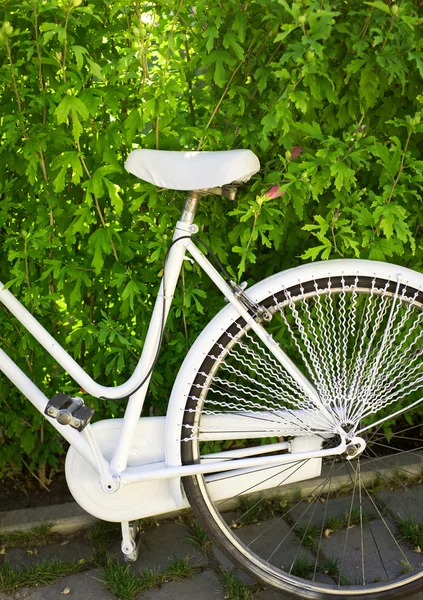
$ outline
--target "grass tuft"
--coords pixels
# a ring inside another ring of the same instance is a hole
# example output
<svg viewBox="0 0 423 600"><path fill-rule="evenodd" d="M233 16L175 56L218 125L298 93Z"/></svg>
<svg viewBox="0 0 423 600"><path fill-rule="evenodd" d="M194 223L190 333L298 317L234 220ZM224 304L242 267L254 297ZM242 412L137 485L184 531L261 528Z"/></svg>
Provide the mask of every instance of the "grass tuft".
<svg viewBox="0 0 423 600"><path fill-rule="evenodd" d="M210 549L212 543L206 532L202 528L199 523L195 520L191 520L190 522L185 524L185 525L189 532L187 539L206 555Z"/></svg>
<svg viewBox="0 0 423 600"><path fill-rule="evenodd" d="M232 600L251 600L252 596L253 590L246 586L233 575L229 572L221 567L220 572L220 578L223 585L225 589L225 598Z"/></svg>
<svg viewBox="0 0 423 600"><path fill-rule="evenodd" d="M193 578L197 574L198 570L195 566L190 563L190 559L188 557L184 558L176 558L172 560L167 569L165 573L163 573L163 579L167 581L176 581L185 578Z"/></svg>
<svg viewBox="0 0 423 600"><path fill-rule="evenodd" d="M80 572L87 569L87 561L83 559L71 562L55 560L44 561L26 568L17 570L12 569L7 559L0 567L0 592L13 592L22 587L32 587L50 584L65 576Z"/></svg>
<svg viewBox="0 0 423 600"><path fill-rule="evenodd" d="M410 517L405 519L398 517L396 521L402 538L412 544L415 548L419 548L421 552L423 548L423 521L418 522L414 519Z"/></svg>
<svg viewBox="0 0 423 600"><path fill-rule="evenodd" d="M236 528L258 523L279 516L284 516L290 505L287 495L283 494L276 497L266 498L260 495L246 496L240 498L238 512L240 515L230 527Z"/></svg>
<svg viewBox="0 0 423 600"><path fill-rule="evenodd" d="M332 556L326 556L320 565L320 570L327 575L337 581L339 577L340 567L340 563L339 558Z"/></svg>
<svg viewBox="0 0 423 600"><path fill-rule="evenodd" d="M121 532L121 528L119 523L100 522L87 531L87 538L91 545L93 550L93 561L99 566L104 565L107 561L109 549L112 543L120 538Z"/></svg>
<svg viewBox="0 0 423 600"><path fill-rule="evenodd" d="M143 588L143 580L134 575L129 564L125 564L121 562L114 556L108 555L102 571L103 579L100 580L115 596L121 600L134 600L137 595Z"/></svg>
<svg viewBox="0 0 423 600"><path fill-rule="evenodd" d="M143 591L150 588L159 587L163 582L163 574L152 570L147 568L140 570L140 579Z"/></svg>
<svg viewBox="0 0 423 600"><path fill-rule="evenodd" d="M306 548L313 551L320 534L320 529L315 525L311 523L306 524L308 525L297 525L294 530L297 535L301 540L301 544Z"/></svg>
<svg viewBox="0 0 423 600"><path fill-rule="evenodd" d="M324 528L329 529L335 532L346 528L349 526L360 525L362 519L363 524L368 522L371 518L363 512L360 518L360 507L354 507L351 511L347 510L343 515L329 517L326 522Z"/></svg>
<svg viewBox="0 0 423 600"><path fill-rule="evenodd" d="M412 571L412 567L410 563L406 560L404 560L404 559L400 561L400 566L399 571L397 576L400 576L405 575L411 572Z"/></svg>
<svg viewBox="0 0 423 600"><path fill-rule="evenodd" d="M314 573L315 563L311 561L306 557L304 555L300 555L294 562L290 570L290 572L292 575L306 579L311 579Z"/></svg>
<svg viewBox="0 0 423 600"><path fill-rule="evenodd" d="M50 531L53 523L46 522L32 529L24 531L19 531L7 533L0 533L0 544L10 547L17 546L35 545L40 546L45 545L48 541L47 537L52 535Z"/></svg>

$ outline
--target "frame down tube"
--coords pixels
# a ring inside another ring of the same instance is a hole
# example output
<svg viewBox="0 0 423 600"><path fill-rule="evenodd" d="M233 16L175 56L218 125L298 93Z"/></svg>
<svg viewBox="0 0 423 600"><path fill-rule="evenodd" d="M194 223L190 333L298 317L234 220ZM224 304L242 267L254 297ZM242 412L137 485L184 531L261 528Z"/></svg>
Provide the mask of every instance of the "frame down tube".
<svg viewBox="0 0 423 600"><path fill-rule="evenodd" d="M44 414L45 408L48 402L47 398L41 391L14 362L1 348L0 351L0 369L4 374L30 401L56 430L96 469L96 464L90 448L83 434L68 426L59 424L56 420Z"/></svg>

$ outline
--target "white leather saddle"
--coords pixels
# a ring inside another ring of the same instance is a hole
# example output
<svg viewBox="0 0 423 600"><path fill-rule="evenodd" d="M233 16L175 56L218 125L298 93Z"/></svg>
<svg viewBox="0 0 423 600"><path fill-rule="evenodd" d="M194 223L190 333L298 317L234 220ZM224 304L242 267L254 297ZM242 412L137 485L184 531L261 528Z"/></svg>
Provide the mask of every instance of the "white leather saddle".
<svg viewBox="0 0 423 600"><path fill-rule="evenodd" d="M207 152L188 152L139 149L131 152L125 164L126 170L141 179L160 187L175 190L193 191L219 187L227 184L245 182L260 169L260 164L258 159L252 151L242 149L238 150Z"/></svg>

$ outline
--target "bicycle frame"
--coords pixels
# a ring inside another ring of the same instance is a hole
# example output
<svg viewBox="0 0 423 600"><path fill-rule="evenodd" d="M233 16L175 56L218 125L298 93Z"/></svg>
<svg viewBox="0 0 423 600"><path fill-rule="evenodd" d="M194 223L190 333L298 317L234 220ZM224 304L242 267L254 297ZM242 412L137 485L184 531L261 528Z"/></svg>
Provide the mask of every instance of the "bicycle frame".
<svg viewBox="0 0 423 600"><path fill-rule="evenodd" d="M198 473L213 473L219 462L219 470L246 469L292 461L292 455L281 454L263 457L248 456L236 461L227 460L223 466L219 460L207 465L180 466L171 460L151 468L145 466L128 468L128 457L135 431L140 417L151 376L146 377L150 370L157 352L162 325L166 320L182 266L187 252L208 275L226 298L274 356L306 392L315 406L330 418L315 389L257 320L250 313L228 284L190 238L199 229L193 223L199 197L197 193L190 193L187 197L181 218L177 223L173 237L174 243L169 253L140 360L132 376L122 385L112 388L103 386L95 382L1 283L0 300L85 391L97 398L114 399L130 395L118 442L109 465L97 446L88 424L83 434L43 414L48 400L39 389L1 349L0 352L0 369L60 433L100 474L103 490L110 492L115 491L121 484L152 479L177 478ZM344 439L337 448L298 453L297 460L344 453L346 443ZM251 437L259 437L263 434L252 432ZM132 393L145 378L143 385Z"/></svg>

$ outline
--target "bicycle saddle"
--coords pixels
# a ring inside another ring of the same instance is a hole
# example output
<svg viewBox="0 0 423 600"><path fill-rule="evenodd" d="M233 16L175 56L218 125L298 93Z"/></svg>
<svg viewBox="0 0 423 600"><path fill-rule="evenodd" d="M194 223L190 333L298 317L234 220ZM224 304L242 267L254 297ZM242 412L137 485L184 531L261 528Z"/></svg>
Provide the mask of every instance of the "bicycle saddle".
<svg viewBox="0 0 423 600"><path fill-rule="evenodd" d="M252 151L242 149L238 150L206 152L187 151L167 151L140 149L131 152L125 163L125 169L142 180L167 189L188 191L201 190L218 187L233 183L245 182L260 169L260 164L258 159Z"/></svg>

